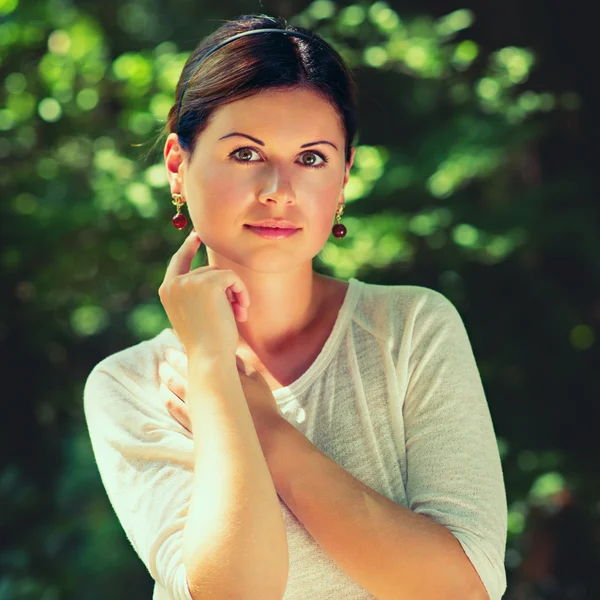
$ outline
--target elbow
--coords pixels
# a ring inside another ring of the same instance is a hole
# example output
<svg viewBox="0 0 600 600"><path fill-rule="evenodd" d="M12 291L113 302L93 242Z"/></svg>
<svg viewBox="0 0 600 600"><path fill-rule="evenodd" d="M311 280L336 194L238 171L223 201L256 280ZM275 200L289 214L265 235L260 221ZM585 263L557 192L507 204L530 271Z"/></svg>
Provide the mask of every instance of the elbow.
<svg viewBox="0 0 600 600"><path fill-rule="evenodd" d="M209 580L201 582L196 582L186 579L189 594L192 600L206 600L206 598L210 598L214 600L255 600L259 598L262 600L282 600L284 596L287 585L287 577L284 583L276 580L269 582L261 582L260 586L247 586L242 590L236 585L236 581L232 580L226 585L220 585L216 588L210 585Z"/></svg>
<svg viewBox="0 0 600 600"><path fill-rule="evenodd" d="M475 589L471 597L475 600L491 600L489 595L483 583L479 582L479 584Z"/></svg>
<svg viewBox="0 0 600 600"><path fill-rule="evenodd" d="M486 588L481 579L476 574L476 580L471 579L471 584L466 593L462 592L460 596L457 596L457 600L459 598L467 600L491 600Z"/></svg>
<svg viewBox="0 0 600 600"><path fill-rule="evenodd" d="M429 580L430 586L424 596L433 600L444 598L444 600L491 600L486 588L475 569L471 566L469 570L463 570L461 574L460 569L455 569L444 579L445 583L434 577Z"/></svg>
<svg viewBox="0 0 600 600"><path fill-rule="evenodd" d="M256 600L256 598L260 598L262 600L283 600L284 592L273 594L262 593L258 595L250 591L246 591L237 593L228 591L223 593L212 590L208 593L206 590L193 592L189 587L191 600L205 600L209 598L216 600Z"/></svg>
<svg viewBox="0 0 600 600"><path fill-rule="evenodd" d="M460 555L462 563L462 575L456 582L455 589L459 588L461 590L454 596L458 599L473 600L491 600L486 588L477 570L471 560L466 553L462 545L456 537L456 546L461 550Z"/></svg>

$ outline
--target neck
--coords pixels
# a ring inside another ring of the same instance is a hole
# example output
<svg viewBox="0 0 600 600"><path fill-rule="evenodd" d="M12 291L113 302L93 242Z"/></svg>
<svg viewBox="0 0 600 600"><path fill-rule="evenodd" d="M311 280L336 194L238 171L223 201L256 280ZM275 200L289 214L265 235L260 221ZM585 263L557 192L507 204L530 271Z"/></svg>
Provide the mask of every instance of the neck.
<svg viewBox="0 0 600 600"><path fill-rule="evenodd" d="M226 265L218 264L219 268L231 269L239 275L248 289L250 300L247 322L236 322L240 338L240 347L249 348L256 354L265 355L277 355L312 326L322 311L327 278L313 271L311 262L295 270L283 272L260 272L231 263Z"/></svg>

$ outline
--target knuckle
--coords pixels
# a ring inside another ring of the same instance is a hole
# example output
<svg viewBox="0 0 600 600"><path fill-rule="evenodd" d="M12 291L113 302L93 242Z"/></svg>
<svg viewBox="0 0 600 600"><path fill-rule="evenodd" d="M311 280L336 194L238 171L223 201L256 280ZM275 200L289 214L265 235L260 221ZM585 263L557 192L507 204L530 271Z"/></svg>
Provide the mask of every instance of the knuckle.
<svg viewBox="0 0 600 600"><path fill-rule="evenodd" d="M195 287L195 282L193 278L188 276L187 276L182 280L181 285L183 288L188 289Z"/></svg>
<svg viewBox="0 0 600 600"><path fill-rule="evenodd" d="M166 382L168 375L169 366L167 362L165 361L161 361L158 368L159 374L163 382Z"/></svg>

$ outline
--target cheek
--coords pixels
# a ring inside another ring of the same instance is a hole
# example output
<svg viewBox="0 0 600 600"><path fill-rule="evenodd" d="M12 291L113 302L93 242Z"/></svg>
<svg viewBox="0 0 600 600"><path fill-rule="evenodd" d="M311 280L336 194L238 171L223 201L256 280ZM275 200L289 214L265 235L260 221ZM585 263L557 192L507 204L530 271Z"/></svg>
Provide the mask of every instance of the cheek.
<svg viewBox="0 0 600 600"><path fill-rule="evenodd" d="M190 191L189 205L188 207L194 223L201 237L203 233L208 241L213 230L236 224L242 218L239 214L241 203L240 199L244 197L243 191L238 182L214 172L209 176L202 176L195 179L193 187Z"/></svg>
<svg viewBox="0 0 600 600"><path fill-rule="evenodd" d="M331 230L335 222L334 218L337 205L332 198L336 198L333 194L327 195L322 194L318 197L315 202L311 202L311 210L306 212L305 216L310 228L312 236L319 239L323 243L328 239L331 234Z"/></svg>
<svg viewBox="0 0 600 600"><path fill-rule="evenodd" d="M341 189L336 180L324 186L321 186L318 190L314 190L312 196L315 201L315 215L318 215L318 221L326 228L331 228L339 202L341 201Z"/></svg>
<svg viewBox="0 0 600 600"><path fill-rule="evenodd" d="M212 164L199 183L199 188L203 197L207 203L211 202L220 204L224 206L231 206L235 199L242 197L243 190L247 189L247 185L244 182L243 178L233 176L232 171L225 166L216 164Z"/></svg>

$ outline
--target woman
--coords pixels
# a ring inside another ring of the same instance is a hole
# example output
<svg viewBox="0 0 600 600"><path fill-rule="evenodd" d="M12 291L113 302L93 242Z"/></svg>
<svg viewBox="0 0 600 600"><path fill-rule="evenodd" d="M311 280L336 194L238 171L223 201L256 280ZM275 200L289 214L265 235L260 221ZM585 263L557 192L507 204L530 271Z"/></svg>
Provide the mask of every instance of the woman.
<svg viewBox="0 0 600 600"><path fill-rule="evenodd" d="M343 238L343 195L353 161L357 118L354 82L340 55L319 37L280 18L252 14L227 22L198 46L183 69L168 120L164 155L170 188L178 211L173 221L178 228L186 226L180 207L184 202L195 227L172 258L158 293L172 325L151 339L106 357L90 373L84 391L84 409L96 460L107 494L129 539L155 581L154 599L240 598L281 599L501 598L505 590L506 498L499 454L480 376L461 317L449 300L435 290L413 285L384 286L325 277L313 271L312 261L332 234ZM207 246L208 265L189 272L200 242Z"/></svg>

